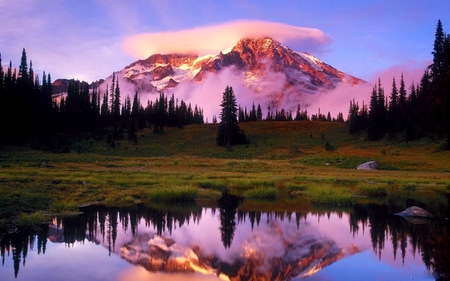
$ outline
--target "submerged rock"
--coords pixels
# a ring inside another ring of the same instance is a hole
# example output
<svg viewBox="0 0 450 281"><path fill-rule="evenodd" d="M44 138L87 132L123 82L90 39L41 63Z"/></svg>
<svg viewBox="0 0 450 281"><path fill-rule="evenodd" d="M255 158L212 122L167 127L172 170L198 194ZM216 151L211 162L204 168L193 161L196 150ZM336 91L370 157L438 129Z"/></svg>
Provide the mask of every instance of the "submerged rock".
<svg viewBox="0 0 450 281"><path fill-rule="evenodd" d="M370 161L365 163L364 163L358 166L357 169L360 170L376 170L378 166L378 162L376 161Z"/></svg>
<svg viewBox="0 0 450 281"><path fill-rule="evenodd" d="M414 217L426 218L430 218L434 217L427 211L421 208L416 206L411 206L413 207L410 207L401 212L394 214L396 215L404 217Z"/></svg>

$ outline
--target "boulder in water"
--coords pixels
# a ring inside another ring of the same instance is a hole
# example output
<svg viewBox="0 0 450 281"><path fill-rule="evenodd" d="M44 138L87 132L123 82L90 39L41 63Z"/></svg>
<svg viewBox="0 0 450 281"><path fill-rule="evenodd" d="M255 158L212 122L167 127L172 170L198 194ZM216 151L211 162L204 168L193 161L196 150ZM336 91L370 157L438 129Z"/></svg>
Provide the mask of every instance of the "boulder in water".
<svg viewBox="0 0 450 281"><path fill-rule="evenodd" d="M416 217L426 218L430 218L434 217L427 211L421 208L416 206L411 206L413 207L410 207L401 212L394 214L396 215L406 217Z"/></svg>

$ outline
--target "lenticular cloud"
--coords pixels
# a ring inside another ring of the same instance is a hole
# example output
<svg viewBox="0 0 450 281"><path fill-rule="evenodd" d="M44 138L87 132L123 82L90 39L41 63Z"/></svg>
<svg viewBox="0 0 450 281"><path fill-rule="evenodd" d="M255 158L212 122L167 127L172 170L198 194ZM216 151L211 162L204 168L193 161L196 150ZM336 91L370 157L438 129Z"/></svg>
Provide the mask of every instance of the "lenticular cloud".
<svg viewBox="0 0 450 281"><path fill-rule="evenodd" d="M235 45L237 41L243 38L264 37L270 37L279 42L295 50L317 53L324 51L324 47L328 45L331 41L330 37L322 31L318 29L293 26L281 23L251 20L241 20L215 25L199 27L185 30L140 34L129 37L124 40L124 47L127 52L138 59L145 58L153 54L160 53L164 54L173 53L190 53L200 55L215 54Z"/></svg>

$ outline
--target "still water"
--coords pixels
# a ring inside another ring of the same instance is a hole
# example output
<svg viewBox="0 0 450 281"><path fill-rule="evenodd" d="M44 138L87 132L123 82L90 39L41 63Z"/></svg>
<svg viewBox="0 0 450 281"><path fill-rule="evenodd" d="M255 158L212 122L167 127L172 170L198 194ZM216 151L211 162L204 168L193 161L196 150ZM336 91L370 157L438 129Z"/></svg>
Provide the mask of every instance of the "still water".
<svg viewBox="0 0 450 281"><path fill-rule="evenodd" d="M213 207L200 207L196 205L153 208L140 206L130 209L91 207L84 209L80 216L55 220L42 228L0 237L1 259L0 280L233 280L444 280L448 277L450 260L449 222L436 220L415 224L395 215L386 207L376 205L356 206L346 210L293 212L251 211L239 208L237 204L224 201Z"/></svg>

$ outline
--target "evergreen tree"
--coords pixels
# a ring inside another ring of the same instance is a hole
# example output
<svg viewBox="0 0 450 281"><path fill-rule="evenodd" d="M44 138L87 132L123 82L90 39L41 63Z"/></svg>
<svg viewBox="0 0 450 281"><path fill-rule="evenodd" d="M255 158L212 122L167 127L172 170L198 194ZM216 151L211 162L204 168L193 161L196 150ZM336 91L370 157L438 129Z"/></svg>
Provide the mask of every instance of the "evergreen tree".
<svg viewBox="0 0 450 281"><path fill-rule="evenodd" d="M176 123L175 108L175 98L173 92L172 95L170 99L169 98L168 109L168 125L171 126L176 126L177 121Z"/></svg>
<svg viewBox="0 0 450 281"><path fill-rule="evenodd" d="M12 65L12 61L10 60L9 66L6 74L4 83L5 91L10 94L11 93L13 92L13 88L15 85L15 81L13 81Z"/></svg>
<svg viewBox="0 0 450 281"><path fill-rule="evenodd" d="M120 92L119 82L117 79L114 92L114 108L113 113L114 111L114 116L118 117L119 116L120 116L121 101Z"/></svg>
<svg viewBox="0 0 450 281"><path fill-rule="evenodd" d="M103 96L103 99L101 107L101 116L104 117L108 116L109 114L109 107L108 109L109 104L108 97L108 92L107 89ZM108 86L107 87L108 89Z"/></svg>
<svg viewBox="0 0 450 281"><path fill-rule="evenodd" d="M359 106L357 102L356 103L354 98L353 100L350 101L350 106L348 114L347 123L349 129L349 133L352 134L359 132L360 128L359 119Z"/></svg>
<svg viewBox="0 0 450 281"><path fill-rule="evenodd" d="M388 114L388 127L389 133L394 133L398 131L400 122L400 115L398 97L398 90L396 84L395 78L394 76L393 80L391 93L390 98Z"/></svg>
<svg viewBox="0 0 450 281"><path fill-rule="evenodd" d="M114 116L116 115L114 111L115 107L115 72L113 72L112 77L112 83L109 91L110 101L110 107L109 112L110 110L110 115Z"/></svg>
<svg viewBox="0 0 450 281"><path fill-rule="evenodd" d="M369 115L367 131L369 140L378 140L382 138L386 134L387 130L386 121L387 123L387 111L385 103L384 90L381 86L381 82L379 79L378 83L378 87L374 86L371 96L370 103Z"/></svg>
<svg viewBox="0 0 450 281"><path fill-rule="evenodd" d="M260 104L258 104L257 111L257 119L258 121L262 121L262 112Z"/></svg>
<svg viewBox="0 0 450 281"><path fill-rule="evenodd" d="M19 72L18 83L22 84L23 85L27 85L29 81L28 76L27 56L26 53L25 48L23 48L20 66L19 67Z"/></svg>
<svg viewBox="0 0 450 281"><path fill-rule="evenodd" d="M241 122L245 122L245 114L241 106L239 104L238 111L238 121Z"/></svg>
<svg viewBox="0 0 450 281"><path fill-rule="evenodd" d="M295 120L299 121L300 119L301 121L301 109L300 104L298 104L296 112Z"/></svg>
<svg viewBox="0 0 450 281"><path fill-rule="evenodd" d="M407 94L405 86L404 77L403 79L403 74L402 72L401 77L399 92L398 106L399 112L400 121L399 124L399 131L403 131L405 129L405 125L407 121L407 112L406 114L407 106Z"/></svg>
<svg viewBox="0 0 450 281"><path fill-rule="evenodd" d="M256 108L254 103L253 101L252 108L252 109L250 113L250 120L253 121L257 121L257 119Z"/></svg>
<svg viewBox="0 0 450 281"><path fill-rule="evenodd" d="M432 79L434 80L438 79L444 75L445 75L445 42L446 38L441 21L439 19L438 21L435 34L434 46L432 54L433 54L433 62L431 66L430 65Z"/></svg>
<svg viewBox="0 0 450 281"><path fill-rule="evenodd" d="M217 132L217 136L216 141L218 145L225 146L231 146L237 144L245 144L246 140L245 135L241 133L238 125L237 124L237 107L235 95L233 90L231 86L227 86L223 94L223 97L221 105L222 109L220 114L221 122L219 128Z"/></svg>
<svg viewBox="0 0 450 281"><path fill-rule="evenodd" d="M29 80L27 84L28 84L29 88L30 89L34 89L34 81L35 83L34 71L32 65L32 61L30 61L29 70L28 78Z"/></svg>
<svg viewBox="0 0 450 281"><path fill-rule="evenodd" d="M443 115L444 127L445 133L447 137L447 149L450 149L450 34L448 34L446 38L445 45L444 44L445 50L445 56L444 58L446 67L444 77L443 89L444 117Z"/></svg>
<svg viewBox="0 0 450 281"><path fill-rule="evenodd" d="M131 114L135 117L139 116L140 106L140 100L137 91L136 91L133 99L132 110Z"/></svg>

